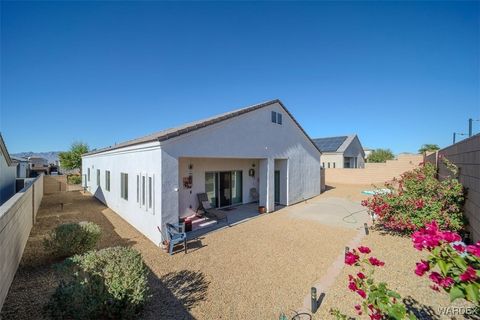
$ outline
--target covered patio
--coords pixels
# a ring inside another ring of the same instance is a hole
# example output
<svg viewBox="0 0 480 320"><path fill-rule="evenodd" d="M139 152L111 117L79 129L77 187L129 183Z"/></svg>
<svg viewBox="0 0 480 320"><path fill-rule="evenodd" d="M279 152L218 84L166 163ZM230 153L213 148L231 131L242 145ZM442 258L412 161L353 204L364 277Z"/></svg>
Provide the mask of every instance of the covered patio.
<svg viewBox="0 0 480 320"><path fill-rule="evenodd" d="M219 220L219 221L203 217L201 218L196 217L192 222L192 231L187 232L187 239L194 239L204 235L211 232L234 226L238 224L242 223L261 216L258 211L258 203L250 203L248 204L240 205L226 208L221 210L226 212L228 218L228 222L225 220Z"/></svg>

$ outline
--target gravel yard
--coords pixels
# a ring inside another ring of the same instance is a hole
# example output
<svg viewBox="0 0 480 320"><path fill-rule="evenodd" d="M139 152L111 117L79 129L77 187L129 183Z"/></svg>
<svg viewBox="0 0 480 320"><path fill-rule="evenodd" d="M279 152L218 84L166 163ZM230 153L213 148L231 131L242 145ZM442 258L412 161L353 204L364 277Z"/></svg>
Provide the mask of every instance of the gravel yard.
<svg viewBox="0 0 480 320"><path fill-rule="evenodd" d="M120 245L133 247L141 252L146 264L151 271L150 282L152 297L141 319L277 319L281 311L289 314L302 307L312 285L323 278L327 270L343 251L345 245L358 234L358 225L345 223L327 208L337 203L343 207L337 210L339 216L346 214L343 210L354 210L363 196L359 193L370 186L346 186L338 185L328 189L324 194L308 201L267 214L235 226L207 234L189 242L189 251L186 255L182 251L170 256L162 251L111 210L90 196L77 191L44 196L37 218L37 222L33 228L20 265L1 314L1 319L41 319L41 310L58 283L53 265L58 261L53 261L43 250L42 240L46 233L60 223L75 221L92 221L102 226L103 233L98 248ZM388 282L392 289L397 290L423 319L450 319L452 316L441 316L439 307L451 306L447 295L433 292L429 287L429 280L417 277L413 272L416 262L422 257L422 253L414 250L409 239L373 231L360 242L372 248L373 254L386 263L385 267L378 269L376 279ZM337 308L353 316L353 305L359 302L359 297L347 289L347 276L354 271L351 266L341 271L333 286L328 289L324 301L313 319L332 319L328 312L332 308ZM339 223L321 223L326 217L334 217ZM351 201L350 208L344 207L347 200ZM63 212L60 205L63 201L64 205Z"/></svg>
<svg viewBox="0 0 480 320"><path fill-rule="evenodd" d="M415 250L409 237L402 237L386 234L378 231L374 231L362 240L362 244L372 248L372 255L385 262L385 266L376 268L375 278L376 282L386 281L390 288L398 292L403 298L407 305L411 305L418 319L464 319L463 316L442 315L441 308L458 306L463 307L473 307L470 303L458 300L452 304L447 293L434 292L430 287L431 281L426 277L419 277L414 274L415 263L426 257L424 253ZM360 303L361 299L358 295L348 289L348 274L354 274L355 267L346 266L327 295L319 311L313 319L323 319L334 318L328 314L330 309L337 308L346 314L354 316L355 312L353 306ZM368 316L358 317L367 320Z"/></svg>
<svg viewBox="0 0 480 320"><path fill-rule="evenodd" d="M345 243L357 233L353 229L328 227L316 222L290 218L289 212L306 204L298 204L226 229L208 234L195 241L190 241L188 255L181 252L171 256L162 251L112 211L90 196L75 191L45 196L19 268L2 311L2 319L22 319L41 318L41 310L57 283L51 260L43 251L42 240L46 232L63 222L89 220L101 225L103 232L98 248L120 245L131 246L140 251L152 273L150 281L153 296L143 315L143 319L277 319L280 312L295 309L302 306L305 295L309 293L310 285L323 276L324 272L343 249ZM60 209L60 202L64 202L64 210Z"/></svg>

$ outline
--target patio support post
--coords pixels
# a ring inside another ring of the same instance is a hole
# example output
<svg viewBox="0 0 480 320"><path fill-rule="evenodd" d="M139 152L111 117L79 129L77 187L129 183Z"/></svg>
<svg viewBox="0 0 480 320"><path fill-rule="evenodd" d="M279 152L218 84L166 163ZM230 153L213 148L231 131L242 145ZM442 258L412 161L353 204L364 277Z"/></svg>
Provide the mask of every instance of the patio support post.
<svg viewBox="0 0 480 320"><path fill-rule="evenodd" d="M261 159L259 165L259 206L265 206L266 212L270 212L274 211L274 158L268 158L266 159Z"/></svg>

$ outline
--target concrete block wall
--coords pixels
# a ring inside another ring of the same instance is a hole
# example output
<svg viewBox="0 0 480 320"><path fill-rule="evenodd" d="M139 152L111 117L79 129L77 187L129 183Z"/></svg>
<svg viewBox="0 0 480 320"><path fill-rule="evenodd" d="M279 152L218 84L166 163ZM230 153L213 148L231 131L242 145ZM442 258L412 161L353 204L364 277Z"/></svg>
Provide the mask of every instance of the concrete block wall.
<svg viewBox="0 0 480 320"><path fill-rule="evenodd" d="M44 186L43 184L45 194L50 194L59 192L63 192L67 190L67 176L65 175L53 176L48 175L44 176Z"/></svg>
<svg viewBox="0 0 480 320"><path fill-rule="evenodd" d="M455 164L459 169L459 174L458 178L467 191L466 201L464 207L464 212L469 221L469 227L474 241L480 241L480 133L462 141L440 150L438 152L426 157L426 161L438 165L438 174L440 179L444 178L450 174L450 173L441 159L442 156Z"/></svg>
<svg viewBox="0 0 480 320"><path fill-rule="evenodd" d="M1 310L11 284L13 280L19 264L39 207L43 196L43 175L40 175L33 183L29 184L23 189L18 192L0 207L0 310Z"/></svg>
<svg viewBox="0 0 480 320"><path fill-rule="evenodd" d="M331 169L325 168L325 181L326 185L333 184L380 184L386 181L390 181L394 178L398 178L402 173L413 169L423 162L423 155L403 155L394 160L389 160L384 163L365 163L365 168L349 169Z"/></svg>

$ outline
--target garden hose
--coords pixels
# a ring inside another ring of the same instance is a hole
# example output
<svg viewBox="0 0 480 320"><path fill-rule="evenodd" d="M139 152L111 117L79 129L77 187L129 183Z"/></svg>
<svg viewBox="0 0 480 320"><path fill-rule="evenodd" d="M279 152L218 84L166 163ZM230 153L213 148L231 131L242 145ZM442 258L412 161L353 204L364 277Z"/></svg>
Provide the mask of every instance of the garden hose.
<svg viewBox="0 0 480 320"><path fill-rule="evenodd" d="M355 214L366 211L368 209L361 209L363 210L356 211L347 215L348 216L343 217L342 220L343 221L347 223L353 224L358 223L357 219L355 219L355 217L351 217L353 216ZM351 222L346 220L350 217L354 218L353 219L355 221ZM347 211L348 211L345 207L341 206Z"/></svg>

